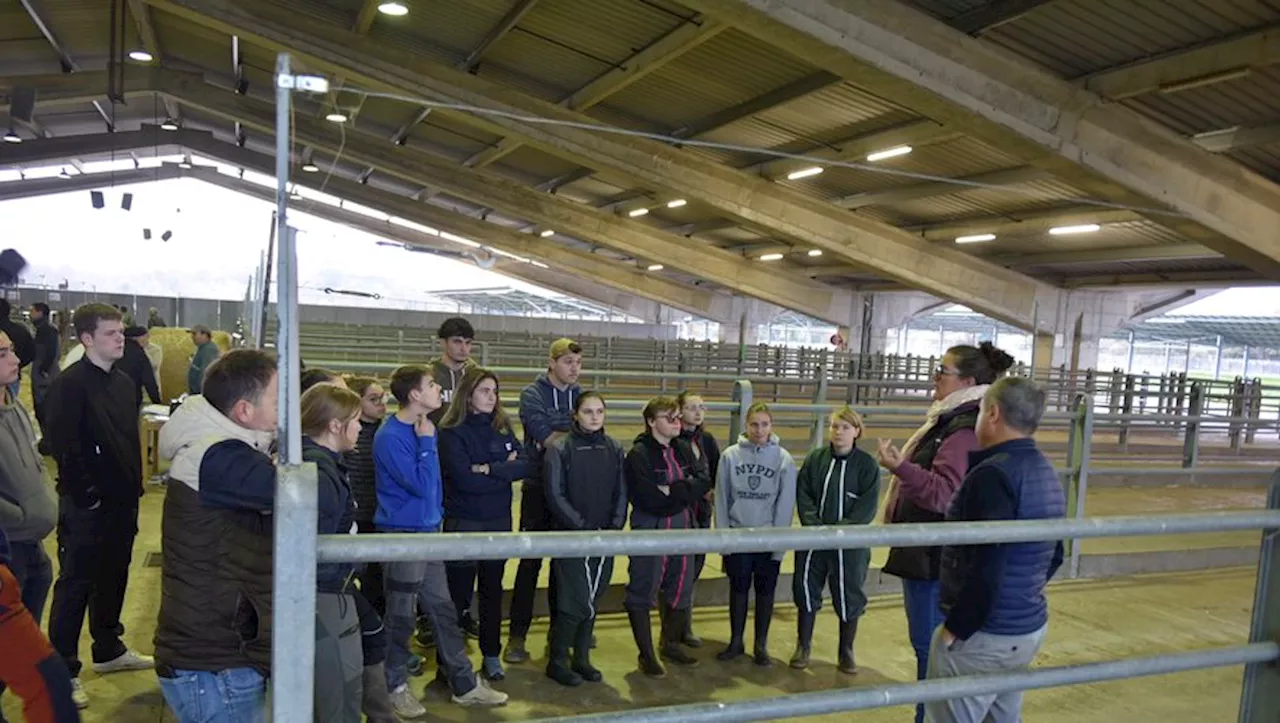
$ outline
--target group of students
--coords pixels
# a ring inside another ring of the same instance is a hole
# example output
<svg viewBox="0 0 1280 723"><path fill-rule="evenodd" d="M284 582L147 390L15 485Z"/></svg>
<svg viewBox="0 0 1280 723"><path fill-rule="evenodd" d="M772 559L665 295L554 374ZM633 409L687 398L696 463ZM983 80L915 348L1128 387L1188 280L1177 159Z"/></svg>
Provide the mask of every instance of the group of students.
<svg viewBox="0 0 1280 723"><path fill-rule="evenodd" d="M583 349L567 338L551 344L547 369L520 396L521 442L500 403L499 379L470 360L471 326L451 318L438 331L446 353L429 365L407 365L393 372L388 388L399 409L389 417L381 382L308 370L301 402L304 459L318 466L320 534L482 532L511 531L514 483L522 482L520 530L618 530L656 529L789 527L797 511L802 525L868 524L876 518L882 465L892 473L884 523L1061 516L1063 501L1052 469L1029 440L1044 409L1044 393L1025 380L997 380L1013 360L990 345L949 349L935 375L934 405L902 450L882 441L874 457L856 446L864 427L855 410L844 406L831 414L828 443L810 452L799 468L779 442L767 404L750 407L741 437L723 451L703 424L706 404L694 393L650 399L643 410L645 428L628 449L605 432L606 400L579 387ZM124 647L119 619L140 494L137 425L120 410L136 408L136 391L112 366L122 357L123 329L117 310L89 304L73 320L87 356L53 390L56 414L82 420L75 433L57 435L60 572L54 607L54 649L30 647L50 717L32 720L69 720L88 702L78 679L77 643L85 609L89 608L95 671L155 669L166 701L181 721L263 721L271 654L272 512L276 490L277 362L266 352L236 349L209 364L199 394L186 398L160 433L161 456L171 461L162 522L162 593L153 659ZM407 682L419 662L410 645L416 627L430 630L438 673L460 706L502 706L508 697L489 684L505 677L503 665L524 663L540 560L521 560L513 593L506 651L501 648L503 562L410 561L361 566L326 562L317 569L316 720L387 722L426 714ZM902 577L909 630L922 678L985 670L1036 654L1047 619L1042 587L1061 562L1061 544L1029 543L991 548L894 548L884 571ZM698 661L683 649L701 647L690 620L694 584L705 563L703 555L631 556L624 602L644 675L663 677L665 662L686 667ZM594 620L614 567L611 556L552 560L547 676L567 687L603 679L591 662ZM857 672L853 648L864 607L868 549L796 551L792 594L800 614L792 668L809 666L816 615L827 587L839 622L838 669ZM722 565L730 583L730 643L715 657L726 662L743 657L751 591L756 595L752 660L771 666L767 643L782 553L725 554ZM1016 710L1015 701L991 699L982 707L945 702L928 710L931 721L981 719L993 706ZM482 660L478 676L467 657L466 636L479 637ZM987 644L972 661L956 641L979 637ZM650 614L656 606L662 626L655 646ZM0 373L12 348L0 334ZM0 627L10 623L8 598L0 608ZM985 481L976 492L965 475Z"/></svg>

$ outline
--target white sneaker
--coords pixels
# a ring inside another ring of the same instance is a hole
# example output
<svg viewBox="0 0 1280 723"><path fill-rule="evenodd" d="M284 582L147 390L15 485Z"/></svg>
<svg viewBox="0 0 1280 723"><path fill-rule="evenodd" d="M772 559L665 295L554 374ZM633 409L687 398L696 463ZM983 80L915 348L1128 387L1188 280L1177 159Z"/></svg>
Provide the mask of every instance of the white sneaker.
<svg viewBox="0 0 1280 723"><path fill-rule="evenodd" d="M79 678L71 678L71 698L77 709L86 709L89 705L89 699Z"/></svg>
<svg viewBox="0 0 1280 723"><path fill-rule="evenodd" d="M112 660L100 663L93 663L92 668L97 674L107 674L116 672L146 670L152 670L154 666L154 657L143 655L127 649L123 654Z"/></svg>
<svg viewBox="0 0 1280 723"><path fill-rule="evenodd" d="M462 696L452 695L452 701L456 704L466 707L490 707L506 705L509 698L507 694L490 688L483 678L478 678L476 687Z"/></svg>
<svg viewBox="0 0 1280 723"><path fill-rule="evenodd" d="M415 696L411 693L407 684L403 684L390 693L390 699L393 711L399 718L418 718L426 715L427 710Z"/></svg>

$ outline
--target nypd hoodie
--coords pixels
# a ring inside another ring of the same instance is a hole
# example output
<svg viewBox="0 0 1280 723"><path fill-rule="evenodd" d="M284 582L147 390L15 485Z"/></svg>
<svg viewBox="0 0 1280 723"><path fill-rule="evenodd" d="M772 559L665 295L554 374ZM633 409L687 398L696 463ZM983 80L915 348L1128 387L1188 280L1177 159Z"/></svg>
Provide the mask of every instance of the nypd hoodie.
<svg viewBox="0 0 1280 723"><path fill-rule="evenodd" d="M718 469L715 498L715 524L717 528L790 527L795 506L797 468L791 455L781 447L777 435L772 435L766 444L758 445L750 441L744 433L737 443L724 451ZM774 560L781 560L785 552L774 552Z"/></svg>

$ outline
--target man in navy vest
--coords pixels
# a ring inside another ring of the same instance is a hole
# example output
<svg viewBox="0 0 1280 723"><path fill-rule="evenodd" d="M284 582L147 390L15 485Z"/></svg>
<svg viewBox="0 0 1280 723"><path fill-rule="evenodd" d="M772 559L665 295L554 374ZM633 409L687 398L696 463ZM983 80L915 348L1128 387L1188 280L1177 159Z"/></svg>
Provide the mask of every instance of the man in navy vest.
<svg viewBox="0 0 1280 723"><path fill-rule="evenodd" d="M1044 588L1064 560L1061 540L1025 543L949 546L942 549L941 602L947 618L934 634L927 678L934 679L1022 670L1030 665L1041 646L1047 630L1048 611ZM1045 390L1026 378L1006 377L993 384L983 399L975 430L981 450L971 454L968 473L950 505L945 518L949 521L1025 520L1063 518L1066 506L1065 494L1051 463L1037 448L1032 438L1045 411ZM935 723L1015 723L1020 720L1021 692L954 699L925 704L926 720Z"/></svg>

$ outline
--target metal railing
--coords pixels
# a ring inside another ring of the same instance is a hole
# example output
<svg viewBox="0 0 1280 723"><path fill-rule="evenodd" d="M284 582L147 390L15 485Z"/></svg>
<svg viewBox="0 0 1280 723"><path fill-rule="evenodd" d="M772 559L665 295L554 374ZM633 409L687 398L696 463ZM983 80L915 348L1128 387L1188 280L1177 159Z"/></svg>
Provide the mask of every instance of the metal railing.
<svg viewBox="0 0 1280 723"><path fill-rule="evenodd" d="M314 516L308 526L277 519L277 550L283 544L304 554L276 560L276 568L342 561L473 560L594 555L659 555L756 552L801 549L847 549L892 546L964 545L1146 535L1252 530L1264 530L1249 644L1175 654L999 674L926 681L869 688L836 690L726 703L697 704L596 714L555 720L587 721L608 720L655 722L768 720L948 699L956 697L1102 681L1243 664L1247 666L1240 709L1241 723L1273 722L1280 713L1280 626L1280 578L1275 569L1280 537L1280 471L1275 472L1266 511L1184 514L1180 515L1022 521L713 530L631 531L470 534L458 533L314 536ZM281 502L298 514L314 515L317 495L314 466L289 467L282 483ZM289 680L296 686L284 691L277 680L273 699L275 721L309 721L312 714L312 692L294 676ZM274 645L292 650L298 636L314 636L314 616L276 622ZM313 586L300 595L314 604Z"/></svg>

